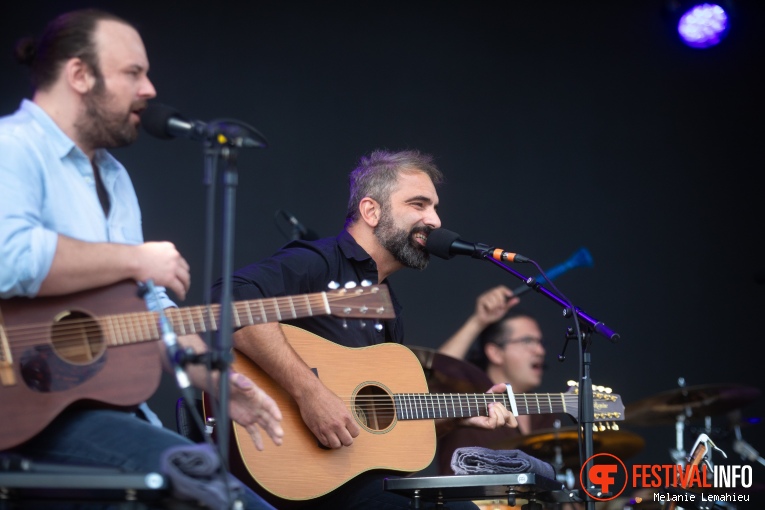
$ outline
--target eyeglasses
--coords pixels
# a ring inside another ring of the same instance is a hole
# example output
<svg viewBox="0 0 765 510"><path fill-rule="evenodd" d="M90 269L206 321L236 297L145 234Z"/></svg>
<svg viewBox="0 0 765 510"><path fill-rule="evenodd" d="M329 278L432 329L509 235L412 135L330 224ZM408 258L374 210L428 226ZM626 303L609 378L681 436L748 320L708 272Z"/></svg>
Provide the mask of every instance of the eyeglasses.
<svg viewBox="0 0 765 510"><path fill-rule="evenodd" d="M534 346L544 347L543 338L529 336L516 339L512 339L502 342L498 343L499 346L504 348L506 345L513 344L519 344L527 348Z"/></svg>

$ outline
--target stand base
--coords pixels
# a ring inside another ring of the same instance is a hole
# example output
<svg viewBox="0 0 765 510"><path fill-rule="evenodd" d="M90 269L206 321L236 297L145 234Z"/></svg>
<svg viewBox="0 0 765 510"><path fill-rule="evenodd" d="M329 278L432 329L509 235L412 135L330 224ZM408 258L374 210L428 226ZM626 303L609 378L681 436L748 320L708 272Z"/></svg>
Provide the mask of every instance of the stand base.
<svg viewBox="0 0 765 510"><path fill-rule="evenodd" d="M420 502L434 502L438 505L450 501L505 499L513 507L516 498L532 501L540 501L556 503L575 502L581 501L576 490L568 490L560 482L531 473L519 474L463 475L432 477L385 479L384 489L413 499L414 508L418 508Z"/></svg>

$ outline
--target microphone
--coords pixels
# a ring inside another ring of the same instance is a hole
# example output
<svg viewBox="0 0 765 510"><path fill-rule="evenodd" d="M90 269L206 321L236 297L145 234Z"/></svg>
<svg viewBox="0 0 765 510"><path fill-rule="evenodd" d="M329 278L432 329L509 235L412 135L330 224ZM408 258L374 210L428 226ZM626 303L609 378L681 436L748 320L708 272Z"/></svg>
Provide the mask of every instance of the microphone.
<svg viewBox="0 0 765 510"><path fill-rule="evenodd" d="M474 258L484 258L488 256L496 260L506 262L529 262L528 258L516 253L509 252L480 243L474 243L465 241L460 238L459 234L445 229L441 228L433 230L429 233L426 243L426 248L429 253L433 255L447 260L452 258L456 255L468 255Z"/></svg>
<svg viewBox="0 0 765 510"><path fill-rule="evenodd" d="M247 148L264 147L268 146L263 142L255 139L250 135L248 128L235 124L236 121L220 121L210 124L197 120L188 120L174 108L160 103L151 102L141 114L141 124L147 133L160 139L167 140L180 137L201 141L213 139L221 135L238 146Z"/></svg>
<svg viewBox="0 0 765 510"><path fill-rule="evenodd" d="M306 241L316 240L321 237L313 230L304 226L295 216L286 210L279 210L282 214L293 227L293 240L308 240Z"/></svg>

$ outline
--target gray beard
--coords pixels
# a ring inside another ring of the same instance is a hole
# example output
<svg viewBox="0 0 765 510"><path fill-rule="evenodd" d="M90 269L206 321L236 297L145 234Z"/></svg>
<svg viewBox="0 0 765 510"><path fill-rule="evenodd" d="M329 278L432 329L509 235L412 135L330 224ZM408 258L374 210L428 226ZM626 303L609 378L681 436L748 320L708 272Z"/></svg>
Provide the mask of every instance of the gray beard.
<svg viewBox="0 0 765 510"><path fill-rule="evenodd" d="M417 227L408 232L395 226L392 216L383 211L382 218L374 230L374 234L382 246L392 254L396 260L405 266L410 268L422 270L426 268L429 262L429 254L419 245L414 242L412 236L419 231L428 232L430 229L426 227Z"/></svg>

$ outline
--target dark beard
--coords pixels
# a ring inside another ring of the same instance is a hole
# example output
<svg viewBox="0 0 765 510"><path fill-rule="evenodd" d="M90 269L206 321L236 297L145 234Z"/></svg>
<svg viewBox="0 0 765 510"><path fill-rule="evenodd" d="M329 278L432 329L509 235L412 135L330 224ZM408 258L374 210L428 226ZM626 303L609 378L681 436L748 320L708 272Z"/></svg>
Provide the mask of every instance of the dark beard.
<svg viewBox="0 0 765 510"><path fill-rule="evenodd" d="M429 253L424 248L414 241L413 237L415 233L422 232L428 234L433 230L428 227L416 227L408 232L402 229L398 229L395 225L391 215L383 211L380 221L374 230L374 234L383 247L391 253L397 261L409 268L424 270L427 266L429 261Z"/></svg>
<svg viewBox="0 0 765 510"><path fill-rule="evenodd" d="M79 130L79 134L83 143L95 149L100 148L112 148L121 147L134 143L138 136L138 126L130 123L130 111L123 115L107 111L105 107L107 95L103 81L98 81L92 90L82 97L86 106L84 118L75 124L75 128Z"/></svg>

